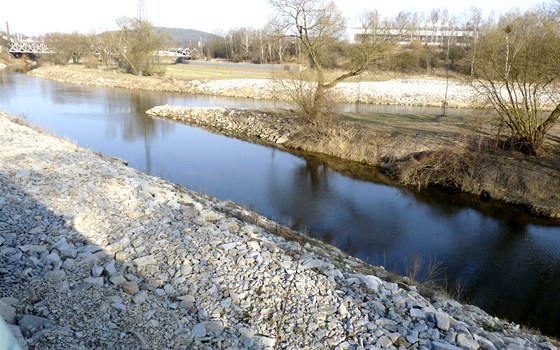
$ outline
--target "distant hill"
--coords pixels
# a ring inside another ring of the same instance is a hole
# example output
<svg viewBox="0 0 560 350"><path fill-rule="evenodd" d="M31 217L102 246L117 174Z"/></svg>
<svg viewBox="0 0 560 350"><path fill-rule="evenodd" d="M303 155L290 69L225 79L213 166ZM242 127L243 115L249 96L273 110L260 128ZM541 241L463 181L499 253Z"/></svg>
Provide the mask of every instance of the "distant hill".
<svg viewBox="0 0 560 350"><path fill-rule="evenodd" d="M164 32L168 33L171 37L173 46L182 47L194 47L198 46L198 42L207 43L213 38L218 38L219 36L209 33L193 29L175 28L158 27L154 27L154 31Z"/></svg>

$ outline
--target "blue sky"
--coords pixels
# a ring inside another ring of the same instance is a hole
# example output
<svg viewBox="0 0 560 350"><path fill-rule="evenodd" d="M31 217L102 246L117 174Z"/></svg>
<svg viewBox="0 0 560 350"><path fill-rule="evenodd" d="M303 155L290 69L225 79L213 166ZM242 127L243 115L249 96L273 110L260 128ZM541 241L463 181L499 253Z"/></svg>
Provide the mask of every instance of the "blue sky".
<svg viewBox="0 0 560 350"><path fill-rule="evenodd" d="M138 0L103 0L87 1L65 0L43 0L11 1L5 0L0 7L0 29L5 30L7 21L12 32L36 35L48 32L69 32L76 31L87 34L116 28L116 19L122 17L136 17ZM270 13L270 8L266 0L144 0L149 20L156 26L188 28L214 33L223 33L232 28L239 27L248 27L259 28L265 24ZM436 8L448 8L450 14L459 16L472 6L481 8L487 17L492 11L499 13L516 8L523 10L543 2L535 0L474 0L452 1L435 0L431 1L405 0L334 0L349 20L354 19L365 10L378 9L383 16L394 16L400 11L416 10L427 13Z"/></svg>

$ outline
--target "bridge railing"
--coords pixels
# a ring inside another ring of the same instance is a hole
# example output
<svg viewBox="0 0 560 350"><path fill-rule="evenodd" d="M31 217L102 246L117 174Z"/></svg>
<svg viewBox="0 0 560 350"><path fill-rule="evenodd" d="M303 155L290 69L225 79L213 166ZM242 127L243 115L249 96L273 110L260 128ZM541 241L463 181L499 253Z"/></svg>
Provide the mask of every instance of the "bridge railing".
<svg viewBox="0 0 560 350"><path fill-rule="evenodd" d="M22 41L10 42L9 53L14 54L37 54L52 53L45 43L41 42Z"/></svg>

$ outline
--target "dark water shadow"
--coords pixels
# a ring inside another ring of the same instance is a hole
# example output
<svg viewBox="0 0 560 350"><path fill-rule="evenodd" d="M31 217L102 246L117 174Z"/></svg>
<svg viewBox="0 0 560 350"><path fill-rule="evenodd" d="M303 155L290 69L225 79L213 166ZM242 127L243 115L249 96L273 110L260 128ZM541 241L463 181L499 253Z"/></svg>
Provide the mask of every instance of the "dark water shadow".
<svg viewBox="0 0 560 350"><path fill-rule="evenodd" d="M384 169L355 162L342 160L338 158L295 151L291 153L305 160L307 169L321 167L323 174L334 171L352 179L394 187L405 193L410 193L419 201L428 205L435 210L440 211L442 215L455 214L459 211L469 207L486 216L506 221L514 221L527 226L532 224L545 226L556 227L560 226L560 220L538 217L529 213L524 209L492 199L486 200L476 195L435 187L419 190L409 186L404 186L384 173ZM317 187L319 177L315 177L314 186Z"/></svg>

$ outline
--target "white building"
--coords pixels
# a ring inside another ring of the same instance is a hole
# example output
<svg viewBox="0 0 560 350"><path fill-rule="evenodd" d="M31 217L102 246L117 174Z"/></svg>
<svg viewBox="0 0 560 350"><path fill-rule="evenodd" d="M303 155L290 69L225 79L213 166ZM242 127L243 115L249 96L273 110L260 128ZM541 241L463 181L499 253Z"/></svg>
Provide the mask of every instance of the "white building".
<svg viewBox="0 0 560 350"><path fill-rule="evenodd" d="M389 28L380 30L378 35L388 36L394 39L397 44L402 45L407 45L415 41L427 46L445 46L450 43L461 46L469 46L471 39L474 35L474 31L470 29L447 26L431 26L420 26L413 29L407 28ZM359 41L363 33L363 29L356 27L351 27L348 32L349 36L349 41L353 43Z"/></svg>

